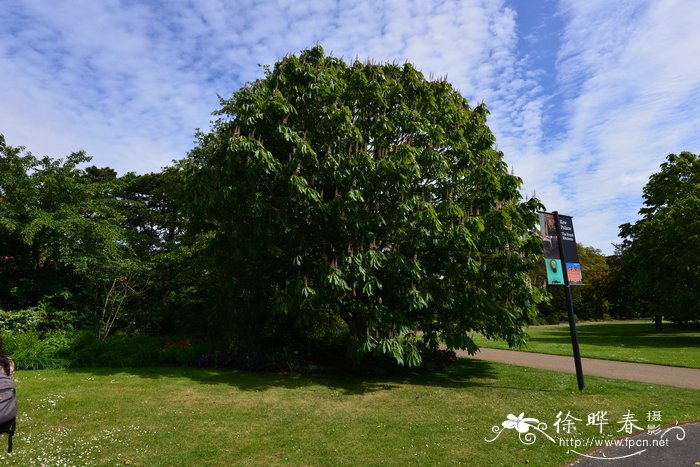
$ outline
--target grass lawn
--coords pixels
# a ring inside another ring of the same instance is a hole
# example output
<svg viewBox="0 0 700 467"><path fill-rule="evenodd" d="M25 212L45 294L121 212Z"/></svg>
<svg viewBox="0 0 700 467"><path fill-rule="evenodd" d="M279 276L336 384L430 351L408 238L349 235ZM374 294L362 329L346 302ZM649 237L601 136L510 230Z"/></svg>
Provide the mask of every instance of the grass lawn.
<svg viewBox="0 0 700 467"><path fill-rule="evenodd" d="M495 437L491 429L505 421L508 414L537 418L550 426L544 431L556 438L553 424L560 410L580 418L574 437L598 435L598 427L586 427L587 414L606 410L610 421L604 432L607 437L619 437L622 417L630 410L644 429L647 425L647 415L654 410L662 415L662 425L700 419L699 391L588 377L586 391L579 393L572 375L464 359L440 374L399 377L345 377L260 374L235 371L171 368L21 371L16 375L21 408L13 455L0 450L1 465L329 465L525 465L561 465L576 456L540 435L531 447L520 443L516 430L504 430L494 443L484 441Z"/></svg>
<svg viewBox="0 0 700 467"><path fill-rule="evenodd" d="M666 329L659 333L654 332L654 325L648 321L635 321L631 322L609 322L577 325L579 344L582 357L696 368L700 368L700 328L675 328L669 323L664 324ZM568 325L563 326L533 326L528 329L529 339L527 346L520 350L560 355L572 355L571 341ZM502 341L491 341L476 335L475 340L480 347L508 349L507 344Z"/></svg>

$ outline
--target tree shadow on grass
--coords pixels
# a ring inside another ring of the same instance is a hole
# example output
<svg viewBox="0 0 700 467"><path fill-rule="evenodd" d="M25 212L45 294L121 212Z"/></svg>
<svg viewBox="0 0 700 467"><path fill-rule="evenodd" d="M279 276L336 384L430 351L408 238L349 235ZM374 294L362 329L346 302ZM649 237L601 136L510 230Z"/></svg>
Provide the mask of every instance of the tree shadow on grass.
<svg viewBox="0 0 700 467"><path fill-rule="evenodd" d="M291 389L318 386L334 389L345 395L359 395L382 391L390 391L406 385L451 388L492 387L494 382L498 380L498 373L490 362L471 359L458 359L454 364L447 368L430 373L422 374L408 372L398 375L366 375L307 373L264 373L229 369L168 367L142 368L79 368L65 370L74 373L86 373L101 377L114 377L125 374L147 379L176 378L188 380L207 385L229 385L243 391L253 391L260 392L275 388Z"/></svg>

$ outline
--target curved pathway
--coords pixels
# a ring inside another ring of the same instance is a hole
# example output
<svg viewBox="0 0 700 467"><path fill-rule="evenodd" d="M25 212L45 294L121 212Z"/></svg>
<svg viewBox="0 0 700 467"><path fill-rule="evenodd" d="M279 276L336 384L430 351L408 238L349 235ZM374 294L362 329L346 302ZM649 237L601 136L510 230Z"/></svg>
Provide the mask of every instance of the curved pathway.
<svg viewBox="0 0 700 467"><path fill-rule="evenodd" d="M700 389L700 369L696 369L647 364L614 361L586 358L582 358L582 365L584 376L598 376L616 379L622 379L655 384L659 384L685 388ZM548 370L575 373L574 359L570 356L563 356L517 351L482 348L476 355L470 356L464 351L457 351L458 357L465 357Z"/></svg>

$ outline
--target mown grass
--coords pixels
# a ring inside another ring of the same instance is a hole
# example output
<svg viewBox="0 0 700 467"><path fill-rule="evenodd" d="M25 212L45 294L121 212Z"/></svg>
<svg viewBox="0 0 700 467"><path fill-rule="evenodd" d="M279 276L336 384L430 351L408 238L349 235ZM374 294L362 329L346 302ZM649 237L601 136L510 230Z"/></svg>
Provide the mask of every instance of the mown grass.
<svg viewBox="0 0 700 467"><path fill-rule="evenodd" d="M653 324L647 321L636 321L632 322L617 322L581 324L577 326L579 345L582 357L696 368L700 368L700 327L677 327L670 323L664 324L665 328L660 332L655 332ZM572 355L570 332L568 326L533 326L528 329L529 338L527 344L519 350L560 355ZM507 343L501 341L490 341L477 334L474 339L480 347L508 349Z"/></svg>
<svg viewBox="0 0 700 467"><path fill-rule="evenodd" d="M581 418L576 437L598 433L585 425L587 414L607 410L610 421L608 436L619 437L617 421L630 409L644 427L648 411L661 411L664 425L700 419L697 391L589 377L586 390L580 394L571 375L465 359L439 374L398 377L344 377L261 374L233 371L193 369L67 370L21 371L16 375L21 407L14 454L0 453L0 464L15 465L377 465L561 465L576 456L541 437L531 446L522 445L514 430L506 430L494 443L484 441L511 414L537 418L549 425L548 433L554 434L552 424L560 410Z"/></svg>

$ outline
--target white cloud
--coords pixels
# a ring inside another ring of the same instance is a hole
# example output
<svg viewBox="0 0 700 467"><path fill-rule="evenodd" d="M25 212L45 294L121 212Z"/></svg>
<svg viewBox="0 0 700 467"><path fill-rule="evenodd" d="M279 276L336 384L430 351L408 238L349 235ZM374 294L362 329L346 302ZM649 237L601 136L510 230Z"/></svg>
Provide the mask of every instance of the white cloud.
<svg viewBox="0 0 700 467"><path fill-rule="evenodd" d="M700 31L695 24L700 8L695 2L665 1L643 3L635 2L582 2L571 0L560 4L566 23L557 69L559 90L565 97L566 128L556 138L556 149L526 158L532 164L527 184L546 194L542 198L547 206L575 216L578 240L610 252L617 236L619 224L634 221L641 204L642 189L651 174L656 172L668 153L686 150L697 152L700 142L700 76ZM558 180L559 190L551 189L552 178Z"/></svg>
<svg viewBox="0 0 700 467"><path fill-rule="evenodd" d="M561 0L556 19L565 26L559 43L552 42L552 28L541 25L519 38L519 19L506 0L448 0L440 2L417 0L307 0L247 0L234 3L219 0L142 3L123 0L49 2L41 0L9 0L0 13L0 128L10 145L24 144L35 153L59 157L81 148L94 156L94 164L111 166L120 171L154 172L190 150L195 128L208 128L211 112L218 107L217 94L227 97L246 82L262 76L258 64L271 65L280 58L319 43L328 52L348 60L409 61L429 76L445 76L474 104L485 101L492 112L489 123L507 160L525 183L524 192L536 192L549 208L574 216L579 241L610 251L620 223L632 220L640 206L641 187L669 152L696 151L700 142L700 29L694 24L700 9L694 2L674 1L622 2ZM533 68L534 58L519 51L522 43L558 47L555 87L546 81L545 70Z"/></svg>
<svg viewBox="0 0 700 467"><path fill-rule="evenodd" d="M440 3L391 1L249 1L233 4L217 1L171 2L160 5L113 1L46 2L38 0L12 1L5 11L7 25L0 44L0 65L11 72L0 77L0 127L11 144L25 144L36 153L60 156L82 147L95 157L95 164L112 166L120 170L153 171L184 155L191 146L195 127L207 128L211 112L217 107L217 94L225 96L262 73L257 64L271 64L283 56L320 43L326 50L347 60L410 61L427 74L445 75L473 99L502 102L510 97L502 86L494 93L490 86L513 67L514 16L498 2L453 0Z"/></svg>

